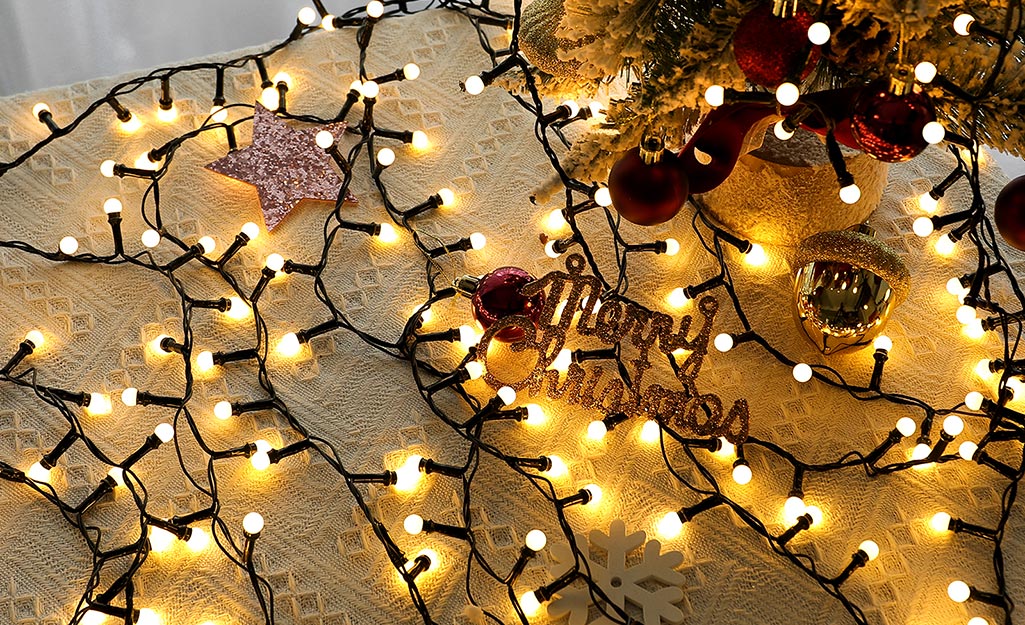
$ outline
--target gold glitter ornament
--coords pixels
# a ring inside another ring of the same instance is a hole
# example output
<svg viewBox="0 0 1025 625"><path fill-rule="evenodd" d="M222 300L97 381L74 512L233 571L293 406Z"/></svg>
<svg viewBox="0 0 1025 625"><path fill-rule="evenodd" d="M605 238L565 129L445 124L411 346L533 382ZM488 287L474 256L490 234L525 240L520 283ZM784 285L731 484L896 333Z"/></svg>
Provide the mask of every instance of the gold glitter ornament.
<svg viewBox="0 0 1025 625"><path fill-rule="evenodd" d="M558 50L570 50L595 40L592 35L574 42L555 36L564 13L563 0L536 0L523 9L519 34L520 50L532 64L545 73L559 77L574 77L580 65L580 61L565 61L558 58Z"/></svg>
<svg viewBox="0 0 1025 625"><path fill-rule="evenodd" d="M897 253L873 237L874 231L866 225L858 225L846 230L819 233L807 238L799 245L794 265L798 268L795 278L795 315L803 331L822 353L829 354L849 347L865 345L878 335L895 307L905 300L910 290L910 275L906 266Z"/></svg>

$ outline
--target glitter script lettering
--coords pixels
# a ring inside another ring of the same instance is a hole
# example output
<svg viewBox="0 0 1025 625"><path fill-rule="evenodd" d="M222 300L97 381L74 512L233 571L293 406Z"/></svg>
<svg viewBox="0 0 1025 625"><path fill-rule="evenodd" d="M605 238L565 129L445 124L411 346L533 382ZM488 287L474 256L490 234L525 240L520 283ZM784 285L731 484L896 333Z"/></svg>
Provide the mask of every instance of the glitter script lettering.
<svg viewBox="0 0 1025 625"><path fill-rule="evenodd" d="M746 440L749 429L749 409L745 399L736 400L725 416L722 401L717 395L699 393L696 383L707 350L713 322L719 306L715 297L705 296L696 304L703 321L695 336L687 339L693 320L691 315L682 316L677 332L673 332L673 319L668 315L643 309L628 302L613 300L603 302L595 314L591 306L584 305L574 328L578 335L595 337L607 345L619 345L623 350L622 362L628 371L608 373L602 366L585 367L572 362L560 383L560 373L550 367L564 346L577 309L582 301L594 302L601 292L601 284L596 277L583 275L585 260L578 254L572 254L565 261L568 272L554 271L523 287L522 292L529 297L544 290L546 297L537 326L526 316L514 315L503 318L488 328L477 347L486 371L484 379L494 389L507 385L519 391L527 388L531 397L543 392L552 400L561 400L609 415L619 413L634 417L651 418L701 436L722 436L736 444ZM487 364L489 344L497 333L511 326L524 330L524 338L510 346L514 352L534 351L538 356L535 365L528 375L518 380L499 379ZM657 383L643 385L645 374L652 366L648 355L655 346L674 366L674 373L681 386L680 390L669 389ZM680 348L688 352L682 363L677 363L672 353ZM629 345L634 355L628 359L625 354Z"/></svg>

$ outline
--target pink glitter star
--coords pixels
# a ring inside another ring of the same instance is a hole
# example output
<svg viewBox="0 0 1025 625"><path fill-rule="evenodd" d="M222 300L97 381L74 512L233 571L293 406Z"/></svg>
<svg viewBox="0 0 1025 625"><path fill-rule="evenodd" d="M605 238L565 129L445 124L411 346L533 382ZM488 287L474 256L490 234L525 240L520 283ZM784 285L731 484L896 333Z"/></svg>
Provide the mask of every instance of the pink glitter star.
<svg viewBox="0 0 1025 625"><path fill-rule="evenodd" d="M253 138L250 146L230 153L205 167L211 170L255 186L257 190L267 230L271 232L303 199L336 202L342 181L332 165L332 158L314 142L316 134L322 130L327 130L339 140L348 126L342 122L313 127L293 128L257 102L253 122ZM355 202L356 198L347 192L346 201Z"/></svg>

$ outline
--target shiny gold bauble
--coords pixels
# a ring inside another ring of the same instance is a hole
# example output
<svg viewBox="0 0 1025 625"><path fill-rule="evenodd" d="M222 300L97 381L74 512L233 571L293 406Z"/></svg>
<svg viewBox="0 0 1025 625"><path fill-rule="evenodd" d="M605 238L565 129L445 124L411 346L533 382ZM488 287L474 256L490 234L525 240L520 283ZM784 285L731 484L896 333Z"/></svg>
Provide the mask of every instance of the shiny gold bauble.
<svg viewBox="0 0 1025 625"><path fill-rule="evenodd" d="M556 33L564 13L563 0L536 0L523 9L519 37L520 50L531 63L545 73L560 77L573 77L581 64L577 61L565 61L558 58L558 50L569 50L593 41L595 37L587 37L576 42L557 37Z"/></svg>
<svg viewBox="0 0 1025 625"><path fill-rule="evenodd" d="M870 227L859 225L847 230L823 232L808 237L799 245L794 266L798 268L795 279L795 312L797 320L806 335L823 354L830 354L848 347L865 345L879 334L893 310L906 298L910 289L910 275L906 266L897 253L874 237Z"/></svg>

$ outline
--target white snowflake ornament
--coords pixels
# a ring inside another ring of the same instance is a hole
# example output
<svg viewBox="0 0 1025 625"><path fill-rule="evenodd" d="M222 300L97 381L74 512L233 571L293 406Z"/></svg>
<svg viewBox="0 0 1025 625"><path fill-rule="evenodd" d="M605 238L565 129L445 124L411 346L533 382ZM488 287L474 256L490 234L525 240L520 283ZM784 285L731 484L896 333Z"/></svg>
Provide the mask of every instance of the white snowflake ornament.
<svg viewBox="0 0 1025 625"><path fill-rule="evenodd" d="M684 576L676 570L683 563L683 555L675 551L661 553L661 543L657 540L645 541L647 535L642 531L627 534L624 521L617 519L611 523L608 535L596 529L590 532L589 540L581 533L576 533L576 540L589 565L591 577L615 605L627 611L627 603L641 610L643 625L659 625L663 622L678 625L684 621L684 613L676 604L685 599L682 587ZM596 619L590 620L591 595L586 588L571 587L561 590L548 605L548 615L555 619L568 615L568 625L608 625L613 622L599 614ZM560 563L552 567L552 574L560 575L566 571L566 564L573 564L574 558L568 546L560 544L552 548L552 555ZM643 546L640 559L630 555ZM665 585L652 591L652 581ZM612 608L605 606L607 612L615 612Z"/></svg>

